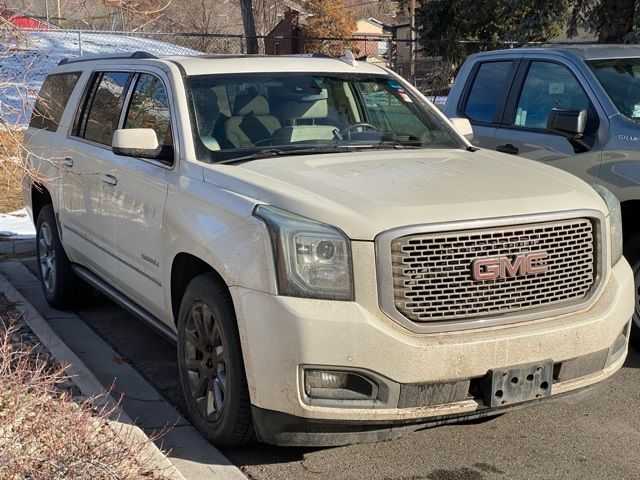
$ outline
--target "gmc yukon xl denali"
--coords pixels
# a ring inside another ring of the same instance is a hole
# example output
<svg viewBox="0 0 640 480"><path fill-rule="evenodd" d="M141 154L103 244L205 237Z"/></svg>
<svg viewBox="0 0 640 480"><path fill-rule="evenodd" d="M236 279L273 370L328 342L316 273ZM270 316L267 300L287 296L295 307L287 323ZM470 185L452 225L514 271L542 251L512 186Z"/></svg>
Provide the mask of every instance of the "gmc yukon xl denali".
<svg viewBox="0 0 640 480"><path fill-rule="evenodd" d="M487 52L470 56L461 68L444 108L445 114L453 118L466 117L472 122L475 145L539 161L565 170L592 184L602 185L611 191L621 203L624 238L624 255L632 266L635 280L635 309L633 326L634 340L640 346L640 45L587 45L546 48L530 48Z"/></svg>
<svg viewBox="0 0 640 480"><path fill-rule="evenodd" d="M117 57L63 61L45 80L26 138L43 182L24 182L24 197L37 227L37 252L42 289L51 305L67 309L90 294L90 286L100 290L177 342L180 378L191 422L217 446L234 446L256 439L280 445L333 445L383 440L427 426L499 414L523 404L557 399L588 389L614 374L625 361L633 304L633 277L628 263L623 258L619 202L604 187L597 190L570 174L542 164L472 147L453 125L466 132L464 120L451 123L414 88L392 72L348 58L306 57L157 57L140 53Z"/></svg>

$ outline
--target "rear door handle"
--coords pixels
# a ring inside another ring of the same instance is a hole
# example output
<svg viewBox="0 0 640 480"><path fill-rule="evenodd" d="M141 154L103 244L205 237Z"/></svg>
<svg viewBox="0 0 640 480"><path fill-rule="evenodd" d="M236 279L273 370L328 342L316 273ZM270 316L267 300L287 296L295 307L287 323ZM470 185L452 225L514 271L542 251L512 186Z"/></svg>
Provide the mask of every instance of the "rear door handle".
<svg viewBox="0 0 640 480"><path fill-rule="evenodd" d="M502 145L496 146L496 150L503 153L512 154L514 155L519 153L519 149L513 145L511 144L504 144L506 145Z"/></svg>
<svg viewBox="0 0 640 480"><path fill-rule="evenodd" d="M72 168L74 164L74 160L73 159L69 157L65 157L62 161L62 164L67 167Z"/></svg>
<svg viewBox="0 0 640 480"><path fill-rule="evenodd" d="M106 183L106 184L114 186L117 185L117 179L118 178L113 175L109 174L103 174L101 177L102 182Z"/></svg>

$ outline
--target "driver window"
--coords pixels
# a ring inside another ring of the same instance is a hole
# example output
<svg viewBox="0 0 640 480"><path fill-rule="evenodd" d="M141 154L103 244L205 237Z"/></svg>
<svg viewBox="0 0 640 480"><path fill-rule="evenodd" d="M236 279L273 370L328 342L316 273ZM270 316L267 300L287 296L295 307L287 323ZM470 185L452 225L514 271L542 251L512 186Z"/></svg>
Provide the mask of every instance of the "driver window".
<svg viewBox="0 0 640 480"><path fill-rule="evenodd" d="M590 101L583 89L574 76L565 66L554 63L538 61L532 63L524 83L513 122L512 126L539 129L546 129L548 116L552 109L589 110Z"/></svg>
<svg viewBox="0 0 640 480"><path fill-rule="evenodd" d="M172 136L169 103L164 85L160 79L150 74L140 74L133 92L124 125L124 129L137 128L149 128L155 131L159 142L163 147L163 154L165 150L172 152L173 141Z"/></svg>

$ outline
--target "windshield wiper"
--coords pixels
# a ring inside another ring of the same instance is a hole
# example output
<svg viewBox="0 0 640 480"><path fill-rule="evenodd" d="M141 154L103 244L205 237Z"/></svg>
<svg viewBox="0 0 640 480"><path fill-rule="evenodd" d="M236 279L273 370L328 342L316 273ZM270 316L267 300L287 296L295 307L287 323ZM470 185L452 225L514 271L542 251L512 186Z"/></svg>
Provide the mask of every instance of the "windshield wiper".
<svg viewBox="0 0 640 480"><path fill-rule="evenodd" d="M325 146L283 149L273 148L263 150L242 156L223 159L212 162L215 164L237 164L260 159L282 156L335 153L336 152L349 152L359 150L397 149L416 148L421 148L418 146L405 145L396 141L386 141L370 144L366 143L360 144L337 144L329 146Z"/></svg>
<svg viewBox="0 0 640 480"><path fill-rule="evenodd" d="M238 157L234 157L212 162L215 164L237 164L265 158L269 158L279 156L288 156L314 154L318 154L331 153L345 151L354 151L354 145L335 145L327 147L327 146L308 148L278 149L275 148L263 150L243 156Z"/></svg>

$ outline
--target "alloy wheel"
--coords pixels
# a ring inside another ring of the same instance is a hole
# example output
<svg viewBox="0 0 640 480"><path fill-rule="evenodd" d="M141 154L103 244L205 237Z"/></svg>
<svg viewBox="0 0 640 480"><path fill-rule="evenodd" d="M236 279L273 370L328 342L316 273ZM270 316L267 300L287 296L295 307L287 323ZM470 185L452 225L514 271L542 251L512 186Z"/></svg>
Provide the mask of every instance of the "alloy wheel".
<svg viewBox="0 0 640 480"><path fill-rule="evenodd" d="M39 262L42 280L47 291L52 292L55 290L56 274L56 257L53 242L52 231L48 224L45 222L41 224L38 237L39 247Z"/></svg>
<svg viewBox="0 0 640 480"><path fill-rule="evenodd" d="M224 411L227 385L226 367L227 361L219 327L209 306L201 301L193 305L186 320L185 335L184 361L191 395L202 418L208 421L216 421Z"/></svg>

